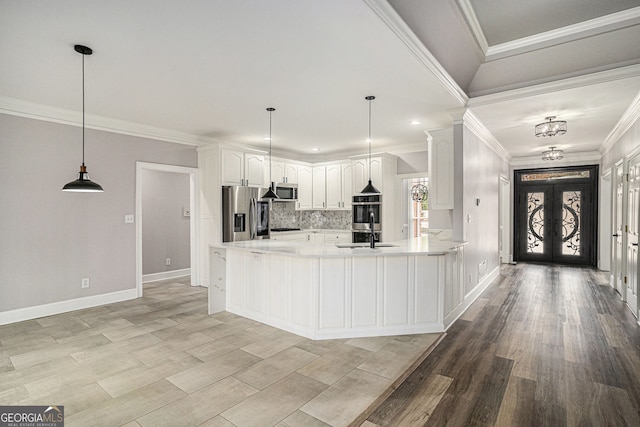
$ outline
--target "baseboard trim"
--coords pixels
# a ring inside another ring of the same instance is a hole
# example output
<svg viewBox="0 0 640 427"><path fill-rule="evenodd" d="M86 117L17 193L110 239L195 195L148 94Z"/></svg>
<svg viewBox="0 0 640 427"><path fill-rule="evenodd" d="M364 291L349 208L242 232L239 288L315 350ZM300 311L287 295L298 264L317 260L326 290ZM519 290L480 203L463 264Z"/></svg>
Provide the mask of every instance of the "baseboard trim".
<svg viewBox="0 0 640 427"><path fill-rule="evenodd" d="M187 276L191 274L190 268L184 268L186 269L181 269L163 272L147 274L143 275L142 279L143 283L147 283L169 279L172 279Z"/></svg>
<svg viewBox="0 0 640 427"><path fill-rule="evenodd" d="M500 272L500 267L496 266L488 275L486 275L476 287L466 295L462 302L450 313L445 317L444 322L445 331L458 319L498 276Z"/></svg>
<svg viewBox="0 0 640 427"><path fill-rule="evenodd" d="M0 325L8 324L28 320L69 312L132 299L137 297L136 289L130 289L126 290L105 294L85 297L30 307L0 312Z"/></svg>

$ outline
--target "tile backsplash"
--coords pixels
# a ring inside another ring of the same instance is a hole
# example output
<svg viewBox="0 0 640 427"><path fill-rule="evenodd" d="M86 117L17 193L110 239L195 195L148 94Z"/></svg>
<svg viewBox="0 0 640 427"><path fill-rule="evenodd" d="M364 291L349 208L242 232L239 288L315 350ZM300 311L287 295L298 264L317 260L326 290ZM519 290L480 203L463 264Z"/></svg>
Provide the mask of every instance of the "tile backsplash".
<svg viewBox="0 0 640 427"><path fill-rule="evenodd" d="M307 229L325 229L350 230L351 226L351 210L309 210L299 211L295 210L295 204L290 202L273 202L272 206L270 219L271 221L271 228L281 228L285 227Z"/></svg>

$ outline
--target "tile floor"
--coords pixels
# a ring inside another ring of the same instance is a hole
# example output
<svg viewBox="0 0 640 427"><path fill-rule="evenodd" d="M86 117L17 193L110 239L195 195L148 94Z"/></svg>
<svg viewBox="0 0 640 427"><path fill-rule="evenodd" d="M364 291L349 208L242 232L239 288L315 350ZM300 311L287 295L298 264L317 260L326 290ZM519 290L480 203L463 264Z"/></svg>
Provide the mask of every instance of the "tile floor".
<svg viewBox="0 0 640 427"><path fill-rule="evenodd" d="M207 289L188 286L183 279L145 285L144 298L8 325L0 326L0 405L64 405L66 426L337 426L360 425L375 406L387 397L426 356L439 340L441 334L312 341L227 312L207 316Z"/></svg>

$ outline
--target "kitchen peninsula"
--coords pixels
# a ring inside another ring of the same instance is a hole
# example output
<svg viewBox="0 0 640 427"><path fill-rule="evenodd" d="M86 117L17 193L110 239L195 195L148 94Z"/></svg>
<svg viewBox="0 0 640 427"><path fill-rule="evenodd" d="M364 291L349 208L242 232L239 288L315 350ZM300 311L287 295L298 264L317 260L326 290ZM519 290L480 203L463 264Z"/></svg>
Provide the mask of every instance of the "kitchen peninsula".
<svg viewBox="0 0 640 427"><path fill-rule="evenodd" d="M227 311L312 339L324 339L442 332L462 313L464 296L462 271L464 242L441 240L431 236L388 243L374 249L364 246L354 248L276 240L259 240L225 243L211 246L211 284L209 288L209 312Z"/></svg>

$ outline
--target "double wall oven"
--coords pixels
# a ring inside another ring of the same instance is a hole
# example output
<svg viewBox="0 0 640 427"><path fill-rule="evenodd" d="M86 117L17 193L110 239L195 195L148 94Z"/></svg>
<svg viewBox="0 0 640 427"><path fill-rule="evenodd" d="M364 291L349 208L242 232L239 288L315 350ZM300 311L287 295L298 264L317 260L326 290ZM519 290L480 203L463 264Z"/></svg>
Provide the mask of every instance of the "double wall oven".
<svg viewBox="0 0 640 427"><path fill-rule="evenodd" d="M371 215L373 212L373 230L376 241L381 241L382 234L381 223L381 218L382 206L381 202L382 194L363 194L354 195L352 201L352 242L355 243L369 242L371 232Z"/></svg>

